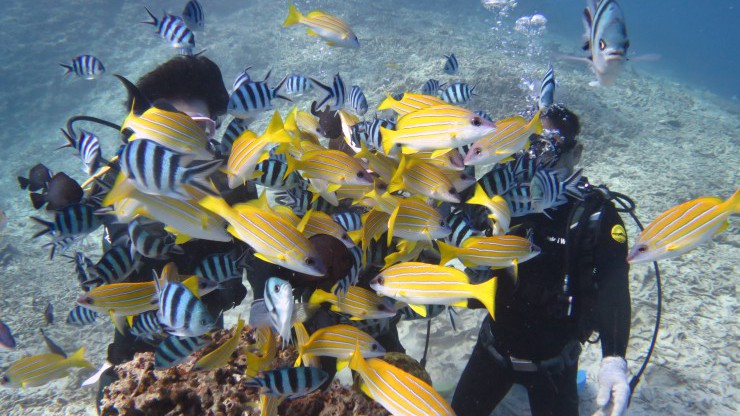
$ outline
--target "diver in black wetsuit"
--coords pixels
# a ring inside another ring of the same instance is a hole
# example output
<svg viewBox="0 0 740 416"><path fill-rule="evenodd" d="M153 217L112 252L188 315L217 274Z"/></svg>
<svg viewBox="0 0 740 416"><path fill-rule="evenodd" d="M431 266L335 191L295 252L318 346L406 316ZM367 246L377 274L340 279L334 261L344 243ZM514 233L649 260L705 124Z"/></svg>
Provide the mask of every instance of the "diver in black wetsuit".
<svg viewBox="0 0 740 416"><path fill-rule="evenodd" d="M524 235L531 231L533 242L542 250L539 255L519 265L517 279L500 273L495 302L496 321L487 316L481 327L478 340L455 391L451 406L459 416L489 415L516 382L527 389L533 415L575 415L579 413L576 377L581 344L587 341L595 330L599 333L603 356L599 378L599 404L606 403L598 412L606 411L606 405L612 404L611 415L622 415L627 408L629 397L625 356L630 330L630 298L628 281L627 244L623 223L614 206L602 191L581 180L584 201L569 198L566 204L547 211L551 218L541 214L530 214L512 219L512 232ZM579 129L577 117L559 104L542 113L543 128L553 130L538 140L534 140L530 151L549 163L555 163L554 168L567 170L569 175L579 160L582 147L575 139Z"/></svg>

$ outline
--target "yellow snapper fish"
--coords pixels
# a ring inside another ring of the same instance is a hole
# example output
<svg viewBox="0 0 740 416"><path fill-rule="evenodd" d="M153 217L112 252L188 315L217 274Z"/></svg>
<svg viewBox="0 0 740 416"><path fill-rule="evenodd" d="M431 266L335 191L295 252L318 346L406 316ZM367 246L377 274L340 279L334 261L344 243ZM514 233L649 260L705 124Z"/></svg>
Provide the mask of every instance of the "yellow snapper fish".
<svg viewBox="0 0 740 416"><path fill-rule="evenodd" d="M304 153L299 159L293 158L290 154L286 155L288 166L286 176L295 170L299 170L305 179L316 179L323 180L329 183L329 191L333 192L339 189L340 185L369 185L373 184L372 176L368 174L364 166L356 159L343 152L336 150L315 150Z"/></svg>
<svg viewBox="0 0 740 416"><path fill-rule="evenodd" d="M284 125L284 129L301 140L310 142L314 144L320 145L319 137L320 133L319 123L315 116L307 112L297 110L297 107L293 107L286 118Z"/></svg>
<svg viewBox="0 0 740 416"><path fill-rule="evenodd" d="M508 204L504 198L498 195L489 198L487 194L480 184L476 184L475 194L466 202L469 204L481 205L485 207L490 211L489 218L494 220L493 231L493 235L500 235L508 233L511 219L511 213Z"/></svg>
<svg viewBox="0 0 740 416"><path fill-rule="evenodd" d="M667 210L645 227L628 253L627 260L630 264L655 261L676 257L693 249L709 240L729 227L729 215L740 214L740 188L731 197L724 201L717 197L702 197L684 203Z"/></svg>
<svg viewBox="0 0 740 416"><path fill-rule="evenodd" d="M7 387L35 387L44 385L49 382L67 376L70 369L77 367L93 369L95 368L83 357L86 348L82 347L72 355L66 358L62 355L50 353L37 355L23 358L17 360L12 363L0 380L0 385Z"/></svg>
<svg viewBox="0 0 740 416"><path fill-rule="evenodd" d="M489 237L468 237L459 248L442 242L438 242L441 257L439 265L444 265L457 257L466 267L477 266L486 266L497 268L515 267L519 264L532 258L540 253L540 249L527 239L522 237L511 235L498 235Z"/></svg>
<svg viewBox="0 0 740 416"><path fill-rule="evenodd" d="M344 324L340 324L322 328L313 333L305 344L298 344L298 358L295 363L295 366L299 366L304 361L309 358L316 357L332 357L337 359L337 372L347 366L356 346L359 345L360 351L364 357L373 358L383 356L385 352L384 348L371 336L365 332L353 326Z"/></svg>
<svg viewBox="0 0 740 416"><path fill-rule="evenodd" d="M393 195L385 190L380 190L376 188L366 194L364 200L368 200L371 202L363 202L362 205L370 206L377 210L384 212L390 215L404 198L400 196Z"/></svg>
<svg viewBox="0 0 740 416"><path fill-rule="evenodd" d="M461 171L464 169L464 159L457 148L452 150L443 155L432 158L433 151L429 151L419 152L407 155L408 157L426 162L434 165L444 170Z"/></svg>
<svg viewBox="0 0 740 416"><path fill-rule="evenodd" d="M403 262L414 261L419 257L423 250L428 249L433 249L432 241L413 241L403 240L396 244L397 251L389 254L384 259L385 263L384 268L389 267L394 264Z"/></svg>
<svg viewBox="0 0 740 416"><path fill-rule="evenodd" d="M293 326L295 333L295 344L297 348L306 345L309 341L310 337L307 330L304 325L300 322L295 322ZM320 360L320 356L308 355L302 355L299 353L295 366L299 366L302 362L304 366L311 367L321 367Z"/></svg>
<svg viewBox="0 0 740 416"><path fill-rule="evenodd" d="M230 338L214 350L200 358L193 366L193 370L212 370L225 366L234 352L237 348L245 322L241 317L239 317L231 338Z"/></svg>
<svg viewBox="0 0 740 416"><path fill-rule="evenodd" d="M124 121L121 131L131 129L134 133L128 140L149 139L178 153L193 156L197 159L209 159L213 157L206 149L208 142L206 132L188 115L174 109L168 110L155 107L149 108L140 115L134 113L135 102L133 103L131 111Z"/></svg>
<svg viewBox="0 0 740 416"><path fill-rule="evenodd" d="M388 182L390 181L399 165L399 161L383 154L377 151L370 151L364 143L363 143L359 152L355 154L356 158L366 159L369 169L376 173L383 181Z"/></svg>
<svg viewBox="0 0 740 416"><path fill-rule="evenodd" d="M270 369L277 355L277 341L272 329L273 328L269 327L261 327L255 330L254 335L256 341L255 348L250 347L246 350L247 366L245 373L249 378L256 377L262 371Z"/></svg>
<svg viewBox="0 0 740 416"><path fill-rule="evenodd" d="M378 111L390 109L397 113L400 117L401 116L426 108L437 105L446 105L447 103L440 98L429 95L406 92L402 96L401 100L397 100L388 93L386 91L386 98L378 107Z"/></svg>
<svg viewBox="0 0 740 416"><path fill-rule="evenodd" d="M350 315L350 320L360 320L390 318L396 315L396 310L382 298L371 291L357 286L350 286L343 297L318 289L314 291L309 300L310 304L330 303L332 311L339 312Z"/></svg>
<svg viewBox="0 0 740 416"><path fill-rule="evenodd" d="M323 276L326 272L326 268L316 250L302 233L294 226L282 218L270 212L242 204L235 209L228 205L222 198L207 196L198 202L204 207L223 217L229 224L227 231L235 237L246 243L255 250L255 256L263 260L298 272L315 276Z"/></svg>
<svg viewBox="0 0 740 416"><path fill-rule="evenodd" d="M370 184L364 185L341 185L340 188L335 191L336 196L338 200L347 199L356 200L364 198L366 194L374 189L377 184L382 182L376 180L375 184L371 185Z"/></svg>
<svg viewBox="0 0 740 416"><path fill-rule="evenodd" d="M349 368L357 372L363 380L361 388L367 395L380 404L393 415L455 416L454 412L448 403L427 383L412 375L378 358L367 360L363 357L359 345L356 345L349 364Z"/></svg>
<svg viewBox="0 0 740 416"><path fill-rule="evenodd" d="M285 27L300 23L308 26L307 33L311 36L318 36L326 40L328 45L349 48L359 48L360 45L357 37L346 23L342 20L325 12L318 10L313 11L304 16L291 4L289 9L289 13L283 25Z"/></svg>
<svg viewBox="0 0 740 416"><path fill-rule="evenodd" d="M348 248L352 248L356 245L342 226L333 220L331 216L323 212L311 209L306 213L297 226L298 230L300 231L308 238L318 234L324 234L329 235L338 239Z"/></svg>
<svg viewBox="0 0 740 416"><path fill-rule="evenodd" d="M390 297L399 301L408 303L411 308L421 316L426 317L426 309L423 305L434 304L467 307L467 299L474 298L480 301L487 309L491 317L495 319L494 302L497 286L497 277L479 284L471 284L468 277L464 272L452 267L447 267L418 262L403 262L383 270L371 280L370 286L378 295Z"/></svg>
<svg viewBox="0 0 740 416"><path fill-rule="evenodd" d="M259 402L260 416L279 416L278 411L279 406L286 398L285 396L271 395L260 393L259 398Z"/></svg>
<svg viewBox="0 0 740 416"><path fill-rule="evenodd" d="M418 198L406 198L399 201L389 219L388 226L388 244L390 245L393 236L409 240L434 240L444 238L451 233L451 230L446 224L440 213L433 207Z"/></svg>
<svg viewBox="0 0 740 416"><path fill-rule="evenodd" d="M437 157L446 153L453 149L473 142L492 133L496 130L496 125L467 109L452 105L437 105L409 113L401 117L396 124L396 130L391 130L381 127L381 134L383 138L383 146L385 154L390 154L394 146L401 145L403 153L414 153L419 151L432 150L432 157Z"/></svg>
<svg viewBox="0 0 740 416"><path fill-rule="evenodd" d="M363 255L362 264L366 263L367 248L372 240L376 240L383 232L387 231L390 214L386 213L382 211L374 209L362 215L362 225L361 229L350 233L354 241L361 245Z"/></svg>
<svg viewBox="0 0 740 416"><path fill-rule="evenodd" d="M517 152L527 147L531 134L542 134L542 125L540 121L540 113L539 110L529 122L523 117L518 115L507 119L496 122L496 124L499 128L496 131L486 135L475 142L468 151L464 160L465 165L481 165L495 163L502 161Z"/></svg>
<svg viewBox="0 0 740 416"><path fill-rule="evenodd" d="M437 200L455 203L460 203L460 195L451 182L438 166L415 159L411 159L402 155L399 166L390 182L389 181L387 192L392 193L399 190L406 190L412 193L426 196Z"/></svg>
<svg viewBox="0 0 740 416"><path fill-rule="evenodd" d="M278 143L289 143L293 140L283 127L282 121L278 112L275 111L270 123L264 134L258 138L255 133L248 130L244 131L234 142L226 166L226 170L228 174L228 184L231 189L244 184L248 180L262 175L262 172L255 173L255 168L258 163L268 158L269 154L265 151L270 145Z"/></svg>

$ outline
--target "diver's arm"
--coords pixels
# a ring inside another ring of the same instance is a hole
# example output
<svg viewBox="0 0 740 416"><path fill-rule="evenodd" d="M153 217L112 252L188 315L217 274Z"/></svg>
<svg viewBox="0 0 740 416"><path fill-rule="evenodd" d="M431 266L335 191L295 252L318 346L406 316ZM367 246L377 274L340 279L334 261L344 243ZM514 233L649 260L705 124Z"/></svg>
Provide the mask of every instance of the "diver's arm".
<svg viewBox="0 0 740 416"><path fill-rule="evenodd" d="M631 314L631 303L629 289L629 265L626 261L628 243L621 218L612 204L605 204L602 214L600 236L595 250L594 257L598 275L597 280L598 302L596 308L598 326L601 338L602 352L603 357L614 356L625 357L630 332ZM620 234L624 235L624 239L620 238Z"/></svg>

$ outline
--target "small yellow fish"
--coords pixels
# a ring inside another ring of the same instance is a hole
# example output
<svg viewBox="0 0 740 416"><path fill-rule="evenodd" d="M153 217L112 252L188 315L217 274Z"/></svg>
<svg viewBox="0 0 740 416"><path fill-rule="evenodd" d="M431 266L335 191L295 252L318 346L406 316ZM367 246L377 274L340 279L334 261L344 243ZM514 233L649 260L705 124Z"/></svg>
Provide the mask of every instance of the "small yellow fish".
<svg viewBox="0 0 740 416"><path fill-rule="evenodd" d="M410 240L432 240L444 238L451 233L451 230L446 224L440 213L433 207L418 198L401 199L391 215L388 224L388 246L391 242L393 236Z"/></svg>
<svg viewBox="0 0 740 416"><path fill-rule="evenodd" d="M234 351L236 351L245 322L240 316L231 338L230 338L210 353L202 357L194 364L193 369L196 370L213 370L225 366L228 362Z"/></svg>
<svg viewBox="0 0 740 416"><path fill-rule="evenodd" d="M350 369L358 372L363 381L362 388L365 393L391 413L395 415L456 416L454 412L448 403L430 386L425 382L414 376L378 358L364 360L358 343L349 364Z"/></svg>
<svg viewBox="0 0 740 416"><path fill-rule="evenodd" d="M319 10L312 11L304 17L291 3L288 16L282 25L285 27L300 23L308 26L307 33L311 36L319 36L327 41L328 45L351 48L359 48L360 45L357 37L346 23L342 20L334 16Z"/></svg>
<svg viewBox="0 0 740 416"><path fill-rule="evenodd" d="M259 328L255 330L256 346L256 350L251 349L247 349L246 353L247 361L247 367L245 373L250 378L255 377L262 371L270 369L277 355L277 340L270 326Z"/></svg>
<svg viewBox="0 0 740 416"><path fill-rule="evenodd" d="M527 239L522 237L511 235L498 235L487 237L468 237L459 248L442 242L438 242L441 257L440 265L444 265L456 257L467 267L478 266L487 266L496 268L515 267L519 264L532 258L540 253L540 249Z"/></svg>
<svg viewBox="0 0 740 416"><path fill-rule="evenodd" d="M487 194L480 184L476 184L475 194L466 202L469 204L481 205L485 207L490 211L489 218L494 219L493 235L500 235L508 233L511 219L511 213L508 204L504 198L498 195L495 195L490 199Z"/></svg>
<svg viewBox="0 0 740 416"><path fill-rule="evenodd" d="M352 157L343 152L336 150L316 150L303 153L299 160L294 158L288 154L287 157L288 168L286 173L286 177L292 171L299 170L304 178L309 179L317 179L327 181L330 185L328 189L332 193L342 185L362 185L373 184L373 180L359 160Z"/></svg>
<svg viewBox="0 0 740 416"><path fill-rule="evenodd" d="M381 179L386 182L389 182L393 176L399 164L398 160L394 159L379 152L370 150L363 143L360 150L354 157L359 158L366 159L369 169L378 174Z"/></svg>
<svg viewBox="0 0 740 416"><path fill-rule="evenodd" d="M379 105L378 110L390 109L397 113L400 116L422 109L437 105L446 105L447 103L443 100L435 96L405 92L400 100L397 100L388 93L386 93L386 99Z"/></svg>
<svg viewBox="0 0 740 416"><path fill-rule="evenodd" d="M495 320L494 302L497 286L497 277L479 284L471 284L468 277L464 272L452 267L447 267L418 262L403 262L383 270L371 280L370 287L382 296L387 296L400 301L408 303L413 310L422 316L426 316L426 309L423 305L434 304L467 307L467 299L472 298L478 299L486 308Z"/></svg>
<svg viewBox="0 0 740 416"><path fill-rule="evenodd" d="M44 385L49 382L66 376L71 368L79 367L92 369L94 368L89 362L84 359L84 354L85 348L82 347L72 355L67 358L58 354L43 354L22 358L12 363L0 380L0 385L8 387L35 387Z"/></svg>
<svg viewBox="0 0 740 416"><path fill-rule="evenodd" d="M540 113L539 110L529 122L521 116L516 116L496 122L498 129L489 133L475 142L468 151L464 161L465 165L482 165L500 162L526 147L532 134L542 134L542 125L540 121Z"/></svg>
<svg viewBox="0 0 740 416"><path fill-rule="evenodd" d="M455 203L460 203L460 195L448 178L439 167L423 161L402 156L400 164L388 186L387 192L391 193L401 190L405 190L415 194L423 195L437 200Z"/></svg>
<svg viewBox="0 0 740 416"><path fill-rule="evenodd" d="M371 241L375 240L388 229L388 221L391 215L379 210L374 209L362 216L362 227L359 231L360 241L363 254L362 264L366 264L367 249Z"/></svg>
<svg viewBox="0 0 740 416"><path fill-rule="evenodd" d="M306 213L296 228L303 233L308 238L318 234L324 234L332 236L340 240L347 248L351 248L355 246L354 242L349 236L344 228L339 224L333 220L331 216L323 212L311 209Z"/></svg>
<svg viewBox="0 0 740 416"><path fill-rule="evenodd" d="M433 150L432 157L442 155L453 149L473 142L492 133L496 130L496 125L464 108L452 105L437 105L415 111L402 116L396 125L396 130L390 130L383 127L380 128L383 139L383 146L385 154L391 154L394 146L401 144L403 153L413 153L426 150Z"/></svg>
<svg viewBox="0 0 740 416"><path fill-rule="evenodd" d="M653 261L676 257L697 247L729 227L728 216L740 213L740 188L731 197L724 201L716 197L703 197L689 201L667 210L646 226L629 252L627 260L630 264Z"/></svg>
<svg viewBox="0 0 740 416"><path fill-rule="evenodd" d="M357 344L363 356L370 358L379 357L384 355L385 349L371 336L356 327L344 324L340 324L322 328L313 333L305 344L298 343L298 358L294 366L298 366L307 359L315 357L330 357L337 358L337 372L347 366Z"/></svg>
<svg viewBox="0 0 740 416"><path fill-rule="evenodd" d="M396 310L384 300L371 291L357 286L350 286L346 294L342 297L338 297L332 293L327 292L320 289L315 290L308 302L314 304L328 303L331 304L331 310L349 315L351 320L360 320L390 318L396 315Z"/></svg>
<svg viewBox="0 0 740 416"><path fill-rule="evenodd" d="M122 130L131 129L134 133L128 140L145 139L151 140L178 153L190 155L200 159L209 159L213 157L206 149L208 141L206 133L189 115L175 110L166 110L155 107L151 107L138 117L133 111L134 105L122 126Z"/></svg>

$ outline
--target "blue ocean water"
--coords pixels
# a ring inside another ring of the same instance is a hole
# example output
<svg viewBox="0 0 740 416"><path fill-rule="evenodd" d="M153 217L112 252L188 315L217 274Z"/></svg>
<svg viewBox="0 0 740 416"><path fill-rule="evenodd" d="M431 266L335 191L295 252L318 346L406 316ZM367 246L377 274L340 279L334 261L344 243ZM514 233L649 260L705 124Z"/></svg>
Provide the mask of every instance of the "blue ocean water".
<svg viewBox="0 0 740 416"><path fill-rule="evenodd" d="M339 71L348 85L362 85L372 110L390 92L417 91L428 77L479 84L469 108L485 110L498 120L530 106L547 63L554 63L559 81L555 99L565 102L581 116L586 154L582 163L593 183L604 183L635 198L641 218L648 220L675 204L703 195L729 196L738 185L740 117L737 108L739 85L738 7L735 1L659 1L621 0L631 41L630 55L661 54L659 61L629 63L613 88L589 88L586 83L594 78L586 64L560 59L561 54L581 55L581 16L585 0L522 0L504 15L486 9L479 0L295 1L302 12L319 8L346 19L360 37L360 50L332 49L300 28L281 28L289 2L272 0L238 1L203 0L207 16L205 32L196 34L200 50L220 65L226 86L245 65L253 65L256 80L272 69L274 82L291 72L301 72L327 82ZM79 296L71 265L65 259L50 261L43 241L30 239L40 228L28 218L41 213L31 208L27 192L19 190L15 179L39 161L82 182L86 177L71 149L55 151L64 141L59 131L69 116L85 113L120 123L126 115L123 88L110 74L118 73L134 80L176 54L146 24L145 5L158 15L163 10L179 13L185 1L47 0L36 2L6 2L0 22L0 110L3 128L0 132L0 207L10 219L0 236L0 319L12 327L20 348L11 352L0 348L0 374L14 359L46 351L37 329L43 326L43 309L50 300L55 304L58 322L46 330L70 352L85 344L88 357L96 367L102 364L113 329L108 319L83 330L63 325L64 317ZM735 319L738 233L733 227L709 244L664 265L666 299L663 332L654 361L632 402L632 414L735 414L737 410L736 362ZM92 414L94 389L78 387L92 372L84 370L42 388L19 390L0 389L0 412L14 414ZM429 370L438 387L449 395L476 339L481 316L462 311L457 333L446 320L435 321ZM633 295L633 332L627 357L632 375L643 361L654 316L654 281L647 267L634 267L631 274ZM85 52L101 57L109 72L93 82L63 76L58 64ZM588 373L581 413L593 412L599 352L593 347L585 352L581 365ZM423 349L424 325L404 325L401 338L410 355L419 359ZM522 33L515 30L516 19L541 12L548 20L544 33ZM516 390L495 414L516 415L527 409L526 396ZM455 78L444 75L442 54L455 52L461 63L461 74ZM101 254L98 234L77 247L95 259ZM119 143L115 135L102 131L103 154L110 156ZM319 94L314 92L295 101L304 110ZM277 108L285 116L293 104L279 101ZM267 121L264 116L255 123L254 131L262 131Z"/></svg>

